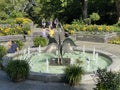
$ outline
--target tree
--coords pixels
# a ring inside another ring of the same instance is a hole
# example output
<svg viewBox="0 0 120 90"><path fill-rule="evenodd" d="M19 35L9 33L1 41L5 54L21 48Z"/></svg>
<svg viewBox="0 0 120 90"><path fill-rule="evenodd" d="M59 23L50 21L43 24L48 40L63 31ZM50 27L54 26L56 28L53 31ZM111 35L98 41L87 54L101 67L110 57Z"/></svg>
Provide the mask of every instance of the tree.
<svg viewBox="0 0 120 90"><path fill-rule="evenodd" d="M120 0L116 0L115 3L116 3L117 13L120 18Z"/></svg>

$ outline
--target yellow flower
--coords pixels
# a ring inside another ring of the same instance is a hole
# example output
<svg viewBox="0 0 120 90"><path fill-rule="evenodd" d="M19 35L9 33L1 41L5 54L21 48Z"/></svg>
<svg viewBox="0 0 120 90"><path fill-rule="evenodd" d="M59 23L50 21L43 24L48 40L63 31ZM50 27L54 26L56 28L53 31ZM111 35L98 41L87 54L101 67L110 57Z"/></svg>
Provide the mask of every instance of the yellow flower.
<svg viewBox="0 0 120 90"><path fill-rule="evenodd" d="M3 31L5 29L1 27L0 26L0 30Z"/></svg>
<svg viewBox="0 0 120 90"><path fill-rule="evenodd" d="M109 26L106 26L106 31L110 31L111 30Z"/></svg>
<svg viewBox="0 0 120 90"><path fill-rule="evenodd" d="M31 20L27 18L17 18L15 19L17 23L24 24L28 24L33 20Z"/></svg>
<svg viewBox="0 0 120 90"><path fill-rule="evenodd" d="M85 31L87 30L86 26L83 26L82 30Z"/></svg>
<svg viewBox="0 0 120 90"><path fill-rule="evenodd" d="M75 30L70 30L70 34L75 34Z"/></svg>
<svg viewBox="0 0 120 90"><path fill-rule="evenodd" d="M103 29L103 27L102 26L98 26L98 31L102 31Z"/></svg>
<svg viewBox="0 0 120 90"><path fill-rule="evenodd" d="M65 26L64 24L64 29L68 31L70 27L69 23L68 25L67 23Z"/></svg>
<svg viewBox="0 0 120 90"><path fill-rule="evenodd" d="M22 26L20 26L15 27L19 30L23 29L20 27Z"/></svg>
<svg viewBox="0 0 120 90"><path fill-rule="evenodd" d="M28 32L27 30L27 34L30 35L31 33L30 29Z"/></svg>
<svg viewBox="0 0 120 90"><path fill-rule="evenodd" d="M8 33L10 30L10 28L7 28L3 30L5 31L3 32Z"/></svg>

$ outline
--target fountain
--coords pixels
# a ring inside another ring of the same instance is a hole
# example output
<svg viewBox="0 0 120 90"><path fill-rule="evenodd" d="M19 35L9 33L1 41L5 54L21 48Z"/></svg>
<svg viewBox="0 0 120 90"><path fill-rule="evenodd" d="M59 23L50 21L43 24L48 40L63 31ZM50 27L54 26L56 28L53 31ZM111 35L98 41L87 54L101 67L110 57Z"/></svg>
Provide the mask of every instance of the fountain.
<svg viewBox="0 0 120 90"><path fill-rule="evenodd" d="M58 76L64 73L63 69L67 66L65 65L69 65L78 64L76 63L80 62L81 68L82 66L86 73L91 73L99 68L105 68L110 66L110 67L112 66L111 62L112 64L113 59L110 54L108 55L105 53L104 55L102 51L98 51L94 48L93 50L88 50L84 45L82 49L81 50L78 46L77 48L75 44L70 38L65 38L65 40L61 35L61 33L64 33L61 28L58 28L58 31L56 33L57 38L52 38L54 39L52 43L48 43L50 44L45 48L40 47L40 46L37 48L32 48L28 47L28 49L25 49L20 52L20 55L13 55L12 57L14 60L19 58L20 59L22 60L23 59L27 60L29 62L31 69L32 72L37 73L37 74L31 74L31 78L37 77L38 74L39 72L39 76L43 76L41 78L39 77L38 76L39 80L43 80L44 75L46 79L47 75L49 78L48 81L57 81L57 79L54 79L55 77L58 78L58 82L60 78ZM48 75L51 75L51 77L49 76ZM7 57L3 58L6 59L6 58ZM6 62L6 60L3 61ZM63 39L61 39L62 37ZM46 80L45 78L44 80ZM9 55L8 56L9 58ZM33 76L35 77L32 77Z"/></svg>

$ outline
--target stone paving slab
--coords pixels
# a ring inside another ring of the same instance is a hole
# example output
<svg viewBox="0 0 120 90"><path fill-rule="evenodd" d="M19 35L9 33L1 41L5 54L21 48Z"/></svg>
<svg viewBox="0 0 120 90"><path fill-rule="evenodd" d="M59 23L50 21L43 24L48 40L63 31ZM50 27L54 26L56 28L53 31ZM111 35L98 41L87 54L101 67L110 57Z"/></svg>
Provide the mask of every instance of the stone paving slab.
<svg viewBox="0 0 120 90"><path fill-rule="evenodd" d="M6 73L0 70L0 90L94 90L92 88L95 86L91 84L85 84L87 85L83 84L80 85L75 87L71 87L67 84L61 83L52 83L50 82L46 83L39 81L35 81L27 80L22 82L16 83L10 81L7 76Z"/></svg>

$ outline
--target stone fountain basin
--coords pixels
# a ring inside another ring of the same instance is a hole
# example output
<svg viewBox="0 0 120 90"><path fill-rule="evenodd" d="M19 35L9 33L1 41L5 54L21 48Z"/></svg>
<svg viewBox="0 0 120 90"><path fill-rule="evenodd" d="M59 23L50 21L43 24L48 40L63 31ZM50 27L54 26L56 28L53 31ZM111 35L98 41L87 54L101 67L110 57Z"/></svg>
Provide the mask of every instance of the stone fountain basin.
<svg viewBox="0 0 120 90"><path fill-rule="evenodd" d="M28 79L32 80L36 80L46 82L64 82L62 78L64 75L65 74L56 74L46 73L34 72L30 72L29 78ZM110 59L111 61L112 59L112 64L107 67L107 70L116 71L118 71L120 66L118 63L120 63L117 57L114 55L110 53L98 50L96 50L97 54L98 52L100 56L101 55ZM22 51L23 53L22 49L21 51L14 53L5 55L3 58L3 59L2 63L4 67L6 66L9 61L10 60L14 57L19 54L23 54ZM89 81L87 80L91 81L92 80L91 76L94 76L94 73L88 73L84 75L82 79L82 82L85 82L86 80ZM31 51L34 52L38 51L38 48L31 48ZM93 52L93 50L91 49L86 49L86 52ZM82 50L80 49L76 48L78 49L74 49L77 50Z"/></svg>

